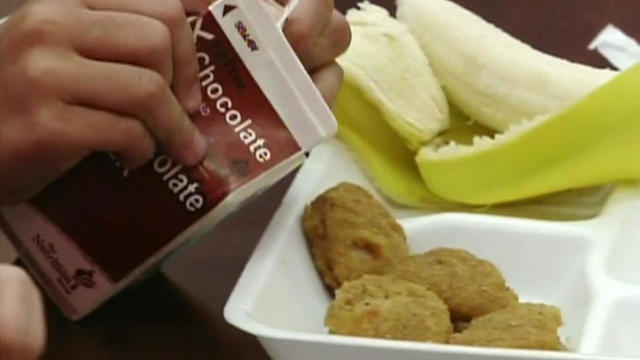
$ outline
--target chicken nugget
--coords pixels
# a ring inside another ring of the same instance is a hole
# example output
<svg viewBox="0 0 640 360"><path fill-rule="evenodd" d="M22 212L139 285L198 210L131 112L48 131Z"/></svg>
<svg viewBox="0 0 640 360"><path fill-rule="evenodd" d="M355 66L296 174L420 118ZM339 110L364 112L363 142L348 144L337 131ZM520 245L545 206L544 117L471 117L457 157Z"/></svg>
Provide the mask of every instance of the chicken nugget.
<svg viewBox="0 0 640 360"><path fill-rule="evenodd" d="M332 333L337 334L390 339L446 343L452 332L452 326L449 313L446 306L438 296L424 287L410 282L377 275L365 275L357 280L347 282L336 292L336 296L327 313L326 323Z"/></svg>
<svg viewBox="0 0 640 360"><path fill-rule="evenodd" d="M305 236L308 242L317 268L327 286L332 289L337 289L344 281L353 280L366 273L374 272L390 262L409 255L404 230L382 204L364 189L357 185L349 183L341 183L318 196L305 210L302 223Z"/></svg>
<svg viewBox="0 0 640 360"><path fill-rule="evenodd" d="M562 317L560 311L557 307L543 304L521 303L474 319L466 330L461 333L453 334L450 339L451 344L475 346L509 348L548 350L566 350L559 337L557 331L562 324Z"/></svg>
<svg viewBox="0 0 640 360"><path fill-rule="evenodd" d="M402 279L420 284L435 292L447 305L454 320L467 320L474 317L481 316L517 303L519 297L506 284L505 280L497 268L491 263L475 256L467 251L459 249L439 248L420 255L416 255L403 259L392 265L386 267L381 273L387 274Z"/></svg>

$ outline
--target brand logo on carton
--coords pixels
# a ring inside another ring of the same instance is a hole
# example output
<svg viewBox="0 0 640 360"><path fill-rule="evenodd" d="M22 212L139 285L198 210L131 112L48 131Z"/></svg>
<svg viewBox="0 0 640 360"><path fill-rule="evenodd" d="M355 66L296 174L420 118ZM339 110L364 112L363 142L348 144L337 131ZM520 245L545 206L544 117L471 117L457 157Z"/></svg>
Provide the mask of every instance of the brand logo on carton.
<svg viewBox="0 0 640 360"><path fill-rule="evenodd" d="M244 23L240 20L237 20L234 25L240 35L251 51L254 52L259 50L258 46L256 42L251 36L247 28Z"/></svg>
<svg viewBox="0 0 640 360"><path fill-rule="evenodd" d="M96 285L93 279L94 274L94 270L88 270L80 268L77 268L73 276L73 283L69 286L71 290L75 290L79 286L87 288L92 288Z"/></svg>
<svg viewBox="0 0 640 360"><path fill-rule="evenodd" d="M59 258L54 244L43 238L41 234L36 234L32 239L37 248L57 274L56 282L66 294L70 294L76 290L79 286L87 288L94 288L96 284L93 278L94 274L94 270L88 270L80 268L76 269L73 275L70 274L66 268L61 262Z"/></svg>

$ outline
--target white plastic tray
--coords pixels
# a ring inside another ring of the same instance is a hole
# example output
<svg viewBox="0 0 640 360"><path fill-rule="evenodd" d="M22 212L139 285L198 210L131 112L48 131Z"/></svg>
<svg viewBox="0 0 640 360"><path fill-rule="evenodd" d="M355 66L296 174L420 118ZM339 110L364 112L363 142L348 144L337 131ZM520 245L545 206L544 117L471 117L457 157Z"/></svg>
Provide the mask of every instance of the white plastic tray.
<svg viewBox="0 0 640 360"><path fill-rule="evenodd" d="M420 253L438 246L461 247L491 261L502 271L509 285L521 296L521 300L551 303L561 308L566 323L559 332L572 352L552 352L479 348L329 335L324 325L324 318L330 299L315 270L301 230L300 220L304 206L320 193L341 181L354 182L376 192L343 145L335 139L316 148L299 173L242 274L225 308L225 317L229 323L256 336L273 360L305 360L532 359L640 359L640 189L635 185L620 186L616 189L602 213L595 219L575 222L557 222L464 213L430 214L398 208L386 203L405 228L412 253Z"/></svg>

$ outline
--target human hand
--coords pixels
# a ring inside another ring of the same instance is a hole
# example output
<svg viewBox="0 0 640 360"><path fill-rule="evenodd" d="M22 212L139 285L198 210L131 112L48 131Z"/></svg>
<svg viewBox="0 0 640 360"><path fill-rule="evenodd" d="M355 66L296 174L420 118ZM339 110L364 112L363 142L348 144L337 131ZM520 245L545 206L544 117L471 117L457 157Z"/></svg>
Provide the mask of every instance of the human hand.
<svg viewBox="0 0 640 360"><path fill-rule="evenodd" d="M0 263L0 352L3 360L23 360L36 359L44 349L46 334L45 320L41 296L32 280L21 268Z"/></svg>
<svg viewBox="0 0 640 360"><path fill-rule="evenodd" d="M347 49L351 40L351 33L349 25L344 16L334 8L334 0L300 0L298 4L284 26L284 32L290 43L311 75L313 80L325 99L329 104L333 103L342 85L343 73L341 68L335 63L335 59ZM285 4L287 0L278 0Z"/></svg>
<svg viewBox="0 0 640 360"><path fill-rule="evenodd" d="M204 11L210 0L183 0L184 7L176 0L144 0L133 2L125 0L33 0L10 20L0 37L0 167L4 169L0 174L0 204L20 202L34 195L50 182L65 172L92 151L107 151L117 153L126 168L136 168L151 158L157 142L172 156L186 165L193 165L204 155L206 142L190 121L183 108L190 112L196 111L201 99L194 48L184 11ZM333 103L342 82L342 71L333 60L346 49L350 41L350 29L344 17L334 9L333 0L302 0L285 25L285 34L328 103Z"/></svg>
<svg viewBox="0 0 640 360"><path fill-rule="evenodd" d="M26 200L93 151L116 152L126 168L137 168L152 157L157 144L177 160L186 165L194 165L205 155L206 142L186 113L196 111L201 101L200 85L197 78L198 71L192 34L186 19L182 3L178 0L32 0L5 23L0 38L0 193L0 204L14 203Z"/></svg>

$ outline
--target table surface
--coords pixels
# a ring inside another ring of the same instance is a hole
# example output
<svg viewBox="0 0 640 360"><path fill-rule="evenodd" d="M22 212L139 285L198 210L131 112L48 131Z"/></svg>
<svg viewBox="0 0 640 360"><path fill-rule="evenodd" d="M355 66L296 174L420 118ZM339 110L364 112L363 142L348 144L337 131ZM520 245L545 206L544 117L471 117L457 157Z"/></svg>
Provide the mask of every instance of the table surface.
<svg viewBox="0 0 640 360"><path fill-rule="evenodd" d="M226 301L247 260L292 180L293 175L286 178L271 189L220 224L211 235L168 264L163 271L149 278L136 287L121 294L80 322L68 322L51 304L47 303L47 314L49 325L49 341L45 359L85 360L118 359L204 359L265 360L270 359L255 339L224 322L222 312ZM640 0L457 0L462 4L519 38L544 51L576 61L603 67L607 63L597 54L585 48L600 29L612 22L634 37L640 38L640 22L636 19L640 10ZM355 4L356 0L335 0L338 8L344 11ZM392 9L394 0L375 0L374 2Z"/></svg>

